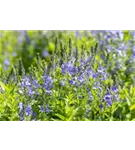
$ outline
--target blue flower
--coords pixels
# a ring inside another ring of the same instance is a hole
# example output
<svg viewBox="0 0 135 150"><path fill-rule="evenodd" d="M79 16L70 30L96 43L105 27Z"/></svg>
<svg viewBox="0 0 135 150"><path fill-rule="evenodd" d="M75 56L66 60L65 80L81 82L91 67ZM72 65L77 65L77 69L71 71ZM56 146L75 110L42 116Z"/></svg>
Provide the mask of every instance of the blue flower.
<svg viewBox="0 0 135 150"><path fill-rule="evenodd" d="M46 108L46 113L49 113L50 111L49 105L47 103Z"/></svg>
<svg viewBox="0 0 135 150"><path fill-rule="evenodd" d="M87 76L90 77L91 76L92 77L93 76L93 72L91 68L88 68L87 71Z"/></svg>
<svg viewBox="0 0 135 150"><path fill-rule="evenodd" d="M135 44L132 48L132 51L135 52Z"/></svg>
<svg viewBox="0 0 135 150"><path fill-rule="evenodd" d="M22 102L20 103L19 104L20 113L24 108L24 105Z"/></svg>
<svg viewBox="0 0 135 150"><path fill-rule="evenodd" d="M48 57L49 55L48 51L47 50L43 50L42 55L44 57Z"/></svg>
<svg viewBox="0 0 135 150"><path fill-rule="evenodd" d="M106 102L107 106L111 106L112 104L112 100L111 99L107 100L107 104Z"/></svg>
<svg viewBox="0 0 135 150"><path fill-rule="evenodd" d="M23 121L24 119L24 115L22 111L20 114L20 121Z"/></svg>
<svg viewBox="0 0 135 150"><path fill-rule="evenodd" d="M135 52L132 53L132 58L135 58Z"/></svg>
<svg viewBox="0 0 135 150"><path fill-rule="evenodd" d="M92 76L93 78L97 78L98 74L97 76L97 73L93 73Z"/></svg>
<svg viewBox="0 0 135 150"><path fill-rule="evenodd" d="M81 65L85 67L86 66L86 62L84 60L80 60Z"/></svg>
<svg viewBox="0 0 135 150"><path fill-rule="evenodd" d="M28 116L32 114L32 107L31 106L27 106L25 110L26 116Z"/></svg>
<svg viewBox="0 0 135 150"><path fill-rule="evenodd" d="M13 52L12 55L14 57L18 54L15 52Z"/></svg>
<svg viewBox="0 0 135 150"><path fill-rule="evenodd" d="M100 104L99 108L100 106L100 109L102 109L104 108L103 104Z"/></svg>
<svg viewBox="0 0 135 150"><path fill-rule="evenodd" d="M94 89L96 89L100 87L99 84L99 82L95 82L93 88Z"/></svg>
<svg viewBox="0 0 135 150"><path fill-rule="evenodd" d="M52 91L50 90L46 90L46 94L51 95L52 93Z"/></svg>
<svg viewBox="0 0 135 150"><path fill-rule="evenodd" d="M30 39L28 35L26 30L22 30L21 33L21 34L25 39L27 42L30 42Z"/></svg>
<svg viewBox="0 0 135 150"><path fill-rule="evenodd" d="M29 76L24 76L21 80L21 84L22 88L25 88L31 86L31 80Z"/></svg>
<svg viewBox="0 0 135 150"><path fill-rule="evenodd" d="M77 67L71 66L69 66L68 69L68 73L73 76L74 74L78 72L78 71Z"/></svg>
<svg viewBox="0 0 135 150"><path fill-rule="evenodd" d="M111 95L108 91L105 95L105 99L110 99L111 97Z"/></svg>
<svg viewBox="0 0 135 150"><path fill-rule="evenodd" d="M45 75L43 76L44 82L48 83L52 83L53 82L52 77Z"/></svg>
<svg viewBox="0 0 135 150"><path fill-rule="evenodd" d="M35 91L30 87L28 88L26 89L28 89L28 93L31 98L33 98L33 96L35 93Z"/></svg>
<svg viewBox="0 0 135 150"><path fill-rule="evenodd" d="M77 29L75 32L75 36L78 37L80 36L80 33Z"/></svg>
<svg viewBox="0 0 135 150"><path fill-rule="evenodd" d="M92 57L91 56L87 58L86 63L86 64L91 61Z"/></svg>
<svg viewBox="0 0 135 150"><path fill-rule="evenodd" d="M41 106L40 109L42 113L46 111L45 110L43 106Z"/></svg>
<svg viewBox="0 0 135 150"><path fill-rule="evenodd" d="M112 85L111 90L116 93L117 92L119 91L117 87L113 86Z"/></svg>
<svg viewBox="0 0 135 150"><path fill-rule="evenodd" d="M117 94L115 95L114 96L114 100L115 100L119 101L120 99L118 94Z"/></svg>
<svg viewBox="0 0 135 150"><path fill-rule="evenodd" d="M65 64L62 64L61 69L61 73L64 74L67 72L67 68Z"/></svg>
<svg viewBox="0 0 135 150"><path fill-rule="evenodd" d="M5 65L9 66L10 64L10 62L7 58L4 62Z"/></svg>
<svg viewBox="0 0 135 150"><path fill-rule="evenodd" d="M73 66L71 62L67 62L66 64L62 64L61 69L62 74L68 73L68 74L72 76L76 74L75 73L79 72L78 71L78 68L74 66Z"/></svg>
<svg viewBox="0 0 135 150"><path fill-rule="evenodd" d="M103 101L105 101L107 106L111 106L112 104L112 95L108 92L107 92L104 97Z"/></svg>
<svg viewBox="0 0 135 150"><path fill-rule="evenodd" d="M118 31L118 34L121 40L123 40L124 36L124 32L122 31Z"/></svg>
<svg viewBox="0 0 135 150"><path fill-rule="evenodd" d="M43 82L42 88L43 86L46 90L50 91L51 88L53 88L53 81L51 77L49 76L45 76L47 75L43 76L44 84Z"/></svg>
<svg viewBox="0 0 135 150"><path fill-rule="evenodd" d="M105 69L105 68L101 66L98 68L98 72L102 74L104 73Z"/></svg>
<svg viewBox="0 0 135 150"><path fill-rule="evenodd" d="M32 115L36 120L37 113L35 112L34 111Z"/></svg>
<svg viewBox="0 0 135 150"><path fill-rule="evenodd" d="M88 86L87 89L88 93L90 90L90 88Z"/></svg>
<svg viewBox="0 0 135 150"><path fill-rule="evenodd" d="M80 76L80 78L79 76L77 80L82 84L84 84L85 80L84 76Z"/></svg>
<svg viewBox="0 0 135 150"><path fill-rule="evenodd" d="M93 97L91 91L90 92L89 90L88 95L91 101L93 100Z"/></svg>
<svg viewBox="0 0 135 150"><path fill-rule="evenodd" d="M105 46L107 47L107 51L110 52L111 52L112 49L110 45Z"/></svg>
<svg viewBox="0 0 135 150"><path fill-rule="evenodd" d="M66 68L70 68L68 67L72 66L72 63L70 62L68 62L62 65L62 66Z"/></svg>
<svg viewBox="0 0 135 150"><path fill-rule="evenodd" d="M21 44L23 40L22 36L19 36L18 39L18 43L20 43Z"/></svg>
<svg viewBox="0 0 135 150"><path fill-rule="evenodd" d="M74 79L70 80L69 79L69 83L74 86L78 85L77 84L76 80Z"/></svg>
<svg viewBox="0 0 135 150"><path fill-rule="evenodd" d="M105 57L102 53L100 56L103 61L105 58Z"/></svg>
<svg viewBox="0 0 135 150"><path fill-rule="evenodd" d="M34 79L33 82L34 88L38 88L39 86L37 79Z"/></svg>
<svg viewBox="0 0 135 150"><path fill-rule="evenodd" d="M64 86L65 84L65 82L64 81L60 81L60 86Z"/></svg>

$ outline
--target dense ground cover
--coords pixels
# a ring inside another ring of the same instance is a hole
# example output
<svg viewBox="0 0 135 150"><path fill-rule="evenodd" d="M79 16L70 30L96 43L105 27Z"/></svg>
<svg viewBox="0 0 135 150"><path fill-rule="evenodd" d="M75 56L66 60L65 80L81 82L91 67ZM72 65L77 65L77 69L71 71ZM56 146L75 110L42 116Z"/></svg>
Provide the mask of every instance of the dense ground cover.
<svg viewBox="0 0 135 150"><path fill-rule="evenodd" d="M88 121L97 120L101 121L108 120L112 121L119 120L135 120L135 31L57 31L1 31L0 34L0 120L44 120L83 121Z"/></svg>

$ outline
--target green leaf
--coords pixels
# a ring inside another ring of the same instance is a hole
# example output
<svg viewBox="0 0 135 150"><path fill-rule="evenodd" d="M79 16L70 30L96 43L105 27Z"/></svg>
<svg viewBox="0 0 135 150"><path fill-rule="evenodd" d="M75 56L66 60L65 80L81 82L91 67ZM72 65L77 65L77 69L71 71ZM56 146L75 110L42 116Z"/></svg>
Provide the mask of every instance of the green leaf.
<svg viewBox="0 0 135 150"><path fill-rule="evenodd" d="M131 120L131 121L135 121L135 118Z"/></svg>
<svg viewBox="0 0 135 150"><path fill-rule="evenodd" d="M130 113L125 116L129 119L131 118L131 114Z"/></svg>
<svg viewBox="0 0 135 150"><path fill-rule="evenodd" d="M60 120L52 118L51 119L50 121L60 121ZM48 120L43 120L46 121Z"/></svg>
<svg viewBox="0 0 135 150"><path fill-rule="evenodd" d="M131 104L130 100L126 97L126 99L128 106L131 106Z"/></svg>
<svg viewBox="0 0 135 150"><path fill-rule="evenodd" d="M66 121L66 117L60 114L55 114L55 116L59 117L62 121Z"/></svg>
<svg viewBox="0 0 135 150"><path fill-rule="evenodd" d="M85 118L85 121L91 121L89 119Z"/></svg>
<svg viewBox="0 0 135 150"><path fill-rule="evenodd" d="M135 110L135 104L134 104L130 107L130 111L131 111Z"/></svg>
<svg viewBox="0 0 135 150"><path fill-rule="evenodd" d="M55 47L54 43L50 42L48 46L49 51L54 51Z"/></svg>
<svg viewBox="0 0 135 150"><path fill-rule="evenodd" d="M5 90L5 85L1 80L0 83L0 90L1 88L4 92Z"/></svg>
<svg viewBox="0 0 135 150"><path fill-rule="evenodd" d="M68 107L67 105L66 109L66 113L68 116L72 116L73 115L74 107Z"/></svg>

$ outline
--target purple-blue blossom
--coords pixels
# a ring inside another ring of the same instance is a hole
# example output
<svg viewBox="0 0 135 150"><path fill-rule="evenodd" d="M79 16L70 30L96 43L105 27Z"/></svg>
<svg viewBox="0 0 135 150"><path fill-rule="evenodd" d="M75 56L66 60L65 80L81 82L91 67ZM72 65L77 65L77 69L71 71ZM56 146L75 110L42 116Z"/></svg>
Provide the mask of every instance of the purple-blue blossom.
<svg viewBox="0 0 135 150"><path fill-rule="evenodd" d="M4 62L5 65L9 66L10 64L10 62L7 58Z"/></svg>
<svg viewBox="0 0 135 150"><path fill-rule="evenodd" d="M22 102L20 103L19 104L20 113L24 108L24 105Z"/></svg>
<svg viewBox="0 0 135 150"><path fill-rule="evenodd" d="M31 106L27 106L25 110L26 116L28 116L32 114L32 107Z"/></svg>
<svg viewBox="0 0 135 150"><path fill-rule="evenodd" d="M42 55L44 57L48 57L49 55L48 51L47 50L43 50Z"/></svg>
<svg viewBox="0 0 135 150"><path fill-rule="evenodd" d="M60 86L64 86L65 84L65 82L64 81L60 81Z"/></svg>
<svg viewBox="0 0 135 150"><path fill-rule="evenodd" d="M46 94L51 95L52 95L52 91L50 90L46 90Z"/></svg>
<svg viewBox="0 0 135 150"><path fill-rule="evenodd" d="M44 75L43 78L44 82L42 86L44 88L48 91L49 91L53 88L53 81L52 77ZM50 93L51 92L49 92L49 93Z"/></svg>
<svg viewBox="0 0 135 150"><path fill-rule="evenodd" d="M79 76L77 80L82 84L86 83L85 82L85 77L86 76L83 75Z"/></svg>
<svg viewBox="0 0 135 150"><path fill-rule="evenodd" d="M33 112L32 115L34 118L35 120L37 116L37 113L35 112Z"/></svg>
<svg viewBox="0 0 135 150"><path fill-rule="evenodd" d="M39 86L37 79L34 79L32 85L33 83L34 88L38 88Z"/></svg>
<svg viewBox="0 0 135 150"><path fill-rule="evenodd" d="M50 111L49 105L47 103L46 108L46 113L49 113Z"/></svg>
<svg viewBox="0 0 135 150"><path fill-rule="evenodd" d="M33 96L35 93L35 91L31 88L33 87L29 87L28 89L28 93L31 98L33 98Z"/></svg>
<svg viewBox="0 0 135 150"><path fill-rule="evenodd" d="M117 87L116 86L112 86L111 88L112 92L118 93L117 92L119 91Z"/></svg>
<svg viewBox="0 0 135 150"><path fill-rule="evenodd" d="M20 114L20 121L23 121L24 119L24 115L22 111Z"/></svg>
<svg viewBox="0 0 135 150"><path fill-rule="evenodd" d="M78 73L78 68L74 66L71 62L66 62L68 63L62 64L61 69L62 74L66 74L67 73L72 76Z"/></svg>
<svg viewBox="0 0 135 150"><path fill-rule="evenodd" d="M69 80L69 83L72 85L76 85L76 81L72 79L73 80Z"/></svg>
<svg viewBox="0 0 135 150"><path fill-rule="evenodd" d="M26 30L21 30L20 33L21 31L21 36L23 36L23 39L24 37L26 41L29 42L30 42L30 39L28 35Z"/></svg>
<svg viewBox="0 0 135 150"><path fill-rule="evenodd" d="M108 92L107 92L104 97L103 101L105 101L107 106L111 106L112 104L112 95Z"/></svg>
<svg viewBox="0 0 135 150"><path fill-rule="evenodd" d="M40 106L40 110L42 113L46 111L45 110L43 106Z"/></svg>

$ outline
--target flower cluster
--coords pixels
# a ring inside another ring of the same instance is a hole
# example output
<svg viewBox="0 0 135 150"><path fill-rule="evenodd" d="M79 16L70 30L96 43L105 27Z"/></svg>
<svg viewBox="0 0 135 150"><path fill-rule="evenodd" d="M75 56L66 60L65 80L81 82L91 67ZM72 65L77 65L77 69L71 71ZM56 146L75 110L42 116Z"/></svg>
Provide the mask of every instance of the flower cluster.
<svg viewBox="0 0 135 150"><path fill-rule="evenodd" d="M96 110L97 115L101 115L98 119L102 117L102 113L105 110L110 110L116 104L122 102L120 94L120 90L129 74L128 73L128 69L133 72L133 63L135 52L135 46L133 46L134 40L128 40L126 43L125 34L127 34L123 31L91 31L92 35L100 42L96 42L89 48L84 49L84 44L81 49L73 48L72 49L71 40L69 40L69 47L67 50L61 43L59 48L56 41L56 47L51 56L48 51L44 49L41 55L43 56L43 60L39 57L37 61L36 67L31 67L28 73L22 75L18 85L19 91L19 95L22 95L19 106L20 116L20 120L26 120L31 118L34 120L42 119L49 120L51 117L57 119L61 118L67 120L71 117L73 120L72 113L76 118L76 113L80 110L82 114L86 115L88 119L91 118L93 119L95 114L92 109ZM76 32L76 33L77 38L82 36ZM133 80L133 76L129 76L129 80L132 79L130 82ZM27 36L24 32L26 40L28 40ZM8 66L8 61L4 63ZM132 35L134 37L133 31L132 33L131 31ZM82 116L79 113L78 116Z"/></svg>

